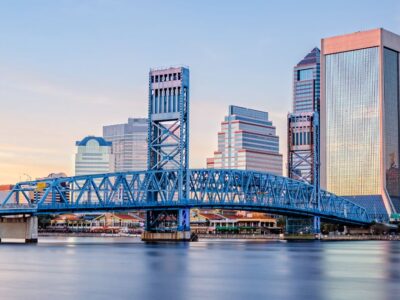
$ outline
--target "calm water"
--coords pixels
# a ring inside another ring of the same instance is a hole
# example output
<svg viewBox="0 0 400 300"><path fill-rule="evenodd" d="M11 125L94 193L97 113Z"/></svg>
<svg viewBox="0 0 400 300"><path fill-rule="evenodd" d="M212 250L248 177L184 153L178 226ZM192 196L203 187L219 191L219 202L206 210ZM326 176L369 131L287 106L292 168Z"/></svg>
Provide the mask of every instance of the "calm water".
<svg viewBox="0 0 400 300"><path fill-rule="evenodd" d="M299 242L295 243L275 242L227 241L203 241L187 244L145 244L131 238L41 238L39 245L16 245L6 244L0 245L0 299L156 299L200 299L204 300L263 299L400 299L400 242Z"/></svg>

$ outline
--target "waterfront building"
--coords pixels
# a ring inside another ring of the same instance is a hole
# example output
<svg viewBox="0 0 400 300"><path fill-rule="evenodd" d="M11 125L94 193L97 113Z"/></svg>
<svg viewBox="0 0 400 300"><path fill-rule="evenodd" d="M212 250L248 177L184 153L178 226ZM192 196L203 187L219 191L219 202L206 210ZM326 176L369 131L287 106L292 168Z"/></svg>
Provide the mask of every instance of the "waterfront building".
<svg viewBox="0 0 400 300"><path fill-rule="evenodd" d="M315 167L316 156L318 155L318 136L316 131L319 128L314 125L318 124L318 114L319 110L320 90L320 51L317 47L310 52L294 67L293 76L293 113L288 114L288 160L287 164L288 172L288 177L308 183L314 183Z"/></svg>
<svg viewBox="0 0 400 300"><path fill-rule="evenodd" d="M229 108L229 112L221 124L221 130L218 134L218 150L214 152L214 157L207 159L207 167L210 168L251 170L267 172L278 175L282 175L282 156L279 152L279 138L276 134L276 129L268 117L268 112L231 105Z"/></svg>
<svg viewBox="0 0 400 300"><path fill-rule="evenodd" d="M281 229L277 227L277 219L274 218L263 213L245 212L239 211L221 211L193 210L190 221L192 232L203 234L227 233L234 234L256 234L279 233Z"/></svg>
<svg viewBox="0 0 400 300"><path fill-rule="evenodd" d="M124 229L134 229L132 228L141 229L144 225L144 219L137 215L132 213L126 214L107 213L103 214L69 214L59 215L51 219L49 225L46 229L47 231L60 232L82 232L101 233L110 232L117 233L124 232Z"/></svg>
<svg viewBox="0 0 400 300"><path fill-rule="evenodd" d="M99 174L104 173L109 173L114 171L114 158L112 152L112 143L107 141L103 137L88 136L80 141L76 141L77 151L75 158L75 175Z"/></svg>
<svg viewBox="0 0 400 300"><path fill-rule="evenodd" d="M147 146L148 120L145 118L129 118L127 123L103 126L103 138L112 143L112 151L114 158L114 164L116 172L143 170L147 170Z"/></svg>
<svg viewBox="0 0 400 300"><path fill-rule="evenodd" d="M128 214L107 213L101 215L92 220L91 226L103 227L107 227L130 228L143 228L144 226L145 220L136 215Z"/></svg>
<svg viewBox="0 0 400 300"><path fill-rule="evenodd" d="M347 197L367 208L372 216L385 220L393 213L400 210L399 171L399 68L400 36L383 29L376 29L322 39L321 62L321 186L331 192Z"/></svg>

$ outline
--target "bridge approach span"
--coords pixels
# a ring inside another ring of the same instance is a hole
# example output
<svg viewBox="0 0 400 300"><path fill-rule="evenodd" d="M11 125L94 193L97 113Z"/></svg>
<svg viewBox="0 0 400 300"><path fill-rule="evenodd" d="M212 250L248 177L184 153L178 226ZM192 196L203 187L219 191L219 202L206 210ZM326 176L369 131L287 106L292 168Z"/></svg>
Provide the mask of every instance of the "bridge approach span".
<svg viewBox="0 0 400 300"><path fill-rule="evenodd" d="M316 194L313 186L291 179L266 173L243 170L213 169L190 169L187 173L188 179L182 189L188 189L189 199L179 197L185 194L179 191L179 180L182 175L179 170L164 170L127 172L56 178L31 181L17 183L13 189L2 202L0 208L0 216L23 214L31 215L73 213L86 213L131 210L164 210L184 208L217 208L246 210L293 216L318 216L323 220L338 223L360 225L369 225L372 221L364 208L348 200L322 190Z"/></svg>

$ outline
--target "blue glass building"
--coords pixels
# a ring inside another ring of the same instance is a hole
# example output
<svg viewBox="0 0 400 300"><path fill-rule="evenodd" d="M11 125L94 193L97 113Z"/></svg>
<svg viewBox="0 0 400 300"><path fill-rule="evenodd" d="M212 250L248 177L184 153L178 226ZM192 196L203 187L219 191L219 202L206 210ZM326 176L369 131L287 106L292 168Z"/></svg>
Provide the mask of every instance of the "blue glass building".
<svg viewBox="0 0 400 300"><path fill-rule="evenodd" d="M293 113L310 112L319 110L320 86L320 51L316 46L294 67L293 82Z"/></svg>

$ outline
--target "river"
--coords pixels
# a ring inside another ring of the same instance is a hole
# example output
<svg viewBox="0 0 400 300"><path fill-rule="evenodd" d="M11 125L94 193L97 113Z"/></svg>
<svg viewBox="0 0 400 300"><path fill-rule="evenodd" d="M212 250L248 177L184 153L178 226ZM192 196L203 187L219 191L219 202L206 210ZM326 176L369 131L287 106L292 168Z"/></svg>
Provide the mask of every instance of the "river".
<svg viewBox="0 0 400 300"><path fill-rule="evenodd" d="M347 299L400 299L400 242L378 241L332 242L276 242L225 240L206 240L190 243L172 243L146 244L141 242L136 238L41 238L38 245L0 244L0 299L97 299L152 299L156 300L173 299L231 300L242 299L248 300L257 299L330 299L334 300Z"/></svg>

